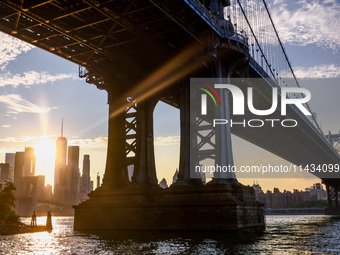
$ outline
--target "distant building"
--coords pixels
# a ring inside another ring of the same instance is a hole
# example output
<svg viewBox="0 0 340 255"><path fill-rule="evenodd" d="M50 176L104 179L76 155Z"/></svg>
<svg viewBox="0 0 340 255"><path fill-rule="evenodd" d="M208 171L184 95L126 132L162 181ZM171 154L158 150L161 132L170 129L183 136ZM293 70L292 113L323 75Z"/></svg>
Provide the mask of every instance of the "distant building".
<svg viewBox="0 0 340 255"><path fill-rule="evenodd" d="M255 192L255 194L256 200L260 202L265 204L265 200L264 193L260 185L254 183L252 187L254 188Z"/></svg>
<svg viewBox="0 0 340 255"><path fill-rule="evenodd" d="M36 164L36 158L34 154L34 149L30 147L26 147L25 149L24 160L24 165L23 172L22 176L24 177L29 176L35 176Z"/></svg>
<svg viewBox="0 0 340 255"><path fill-rule="evenodd" d="M172 184L174 184L178 179L178 169L176 169L175 174L174 173Z"/></svg>
<svg viewBox="0 0 340 255"><path fill-rule="evenodd" d="M15 153L6 153L5 156L5 163L8 163L10 165L9 168L9 175L11 179L12 183L14 180L14 174L15 158Z"/></svg>
<svg viewBox="0 0 340 255"><path fill-rule="evenodd" d="M90 190L93 191L94 189L94 181L91 180L90 183Z"/></svg>
<svg viewBox="0 0 340 255"><path fill-rule="evenodd" d="M69 205L74 205L79 203L80 201L80 183L79 162L79 146L69 146L68 149L68 162L66 168L66 199L65 203Z"/></svg>
<svg viewBox="0 0 340 255"><path fill-rule="evenodd" d="M90 156L88 155L84 155L83 164L83 173L81 179L81 200L83 201L89 198L89 197L86 195L92 191L93 187L91 187L90 172Z"/></svg>
<svg viewBox="0 0 340 255"><path fill-rule="evenodd" d="M165 178L164 178L159 182L159 186L164 189L167 188L168 188L167 182Z"/></svg>
<svg viewBox="0 0 340 255"><path fill-rule="evenodd" d="M5 163L9 163L8 164L12 165L13 168L15 164L15 153L6 153L5 156Z"/></svg>
<svg viewBox="0 0 340 255"><path fill-rule="evenodd" d="M97 176L97 187L95 188L99 188L100 186L100 176L98 171Z"/></svg>
<svg viewBox="0 0 340 255"><path fill-rule="evenodd" d="M12 166L8 163L0 163L0 183L4 183L2 182L7 181L12 182Z"/></svg>
<svg viewBox="0 0 340 255"><path fill-rule="evenodd" d="M274 188L273 191L268 191L264 193L261 188L258 184L254 184L253 187L255 191L256 200L262 203L264 203L264 207L267 208L286 208L290 206L291 204L300 202L313 200L312 197L312 193L311 193L309 188L308 188L304 191L300 191L296 189L292 192L284 190L282 193L278 188Z"/></svg>
<svg viewBox="0 0 340 255"><path fill-rule="evenodd" d="M132 180L132 178L134 170L134 165L129 165L127 168L129 181L131 182Z"/></svg>
<svg viewBox="0 0 340 255"><path fill-rule="evenodd" d="M61 136L57 138L56 145L56 156L55 160L54 181L54 192L55 200L61 203L64 199L64 192L66 184L65 182L66 180L65 172L66 170L67 148L67 140L63 135L63 122L62 120L61 132ZM64 171L64 173L61 172Z"/></svg>
<svg viewBox="0 0 340 255"><path fill-rule="evenodd" d="M52 185L49 184L45 186L43 192L42 200L47 201L52 201L53 196L52 189Z"/></svg>
<svg viewBox="0 0 340 255"><path fill-rule="evenodd" d="M16 188L15 194L19 194L19 191L21 179L23 176L24 162L25 156L25 152L16 152L15 157L14 177L14 184Z"/></svg>
<svg viewBox="0 0 340 255"><path fill-rule="evenodd" d="M19 193L16 197L15 206L15 212L21 216L25 216L27 217L32 215L33 211L37 211L37 205L38 201L43 199L45 184L45 176L38 175L40 176L26 176L22 177L20 182Z"/></svg>
<svg viewBox="0 0 340 255"><path fill-rule="evenodd" d="M322 184L320 183L316 183L311 186L309 191L310 191L311 200L327 200L327 193L325 189L324 191Z"/></svg>
<svg viewBox="0 0 340 255"><path fill-rule="evenodd" d="M54 182L54 198L57 203L69 207L78 204L82 199L81 186L83 183L80 177L79 166L79 146L67 146L67 139L63 135L63 123L62 121L61 132L61 136L57 138L56 145L56 157L55 161ZM85 181L87 174L86 172L84 176L84 185L89 182ZM86 168L86 162L85 164L85 172L90 171ZM88 184L86 188L90 185ZM88 164L89 167L89 161Z"/></svg>

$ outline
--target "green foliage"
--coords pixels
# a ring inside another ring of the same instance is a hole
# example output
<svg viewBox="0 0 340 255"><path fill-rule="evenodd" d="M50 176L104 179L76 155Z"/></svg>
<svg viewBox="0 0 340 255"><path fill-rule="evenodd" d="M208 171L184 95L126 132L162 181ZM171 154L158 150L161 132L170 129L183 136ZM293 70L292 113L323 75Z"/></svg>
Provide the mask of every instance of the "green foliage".
<svg viewBox="0 0 340 255"><path fill-rule="evenodd" d="M11 182L5 182L4 186L0 184L0 221L17 222L18 222L19 216L15 214L15 213L12 208L14 207L15 198L14 195L14 190L16 189L13 183Z"/></svg>
<svg viewBox="0 0 340 255"><path fill-rule="evenodd" d="M328 206L328 202L326 201L302 201L300 202L289 205L291 206L288 207L293 208L324 208Z"/></svg>

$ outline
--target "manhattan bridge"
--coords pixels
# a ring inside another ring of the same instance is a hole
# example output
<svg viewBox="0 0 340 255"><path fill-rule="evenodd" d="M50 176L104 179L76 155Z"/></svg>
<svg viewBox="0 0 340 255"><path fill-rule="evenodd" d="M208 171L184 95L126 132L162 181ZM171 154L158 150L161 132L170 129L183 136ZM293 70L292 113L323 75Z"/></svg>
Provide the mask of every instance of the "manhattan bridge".
<svg viewBox="0 0 340 255"><path fill-rule="evenodd" d="M257 92L254 104L267 106L271 98L268 89L277 88L279 97L281 89L285 87L296 88L300 86L274 24L266 0L57 0L0 0L0 31L8 34L79 65L79 76L108 93L109 117L107 163L102 187L90 194L90 199L75 207L75 229L208 229L219 230L263 227L263 207L255 201L252 189L238 183L235 176L220 176L205 186L190 178L190 157L196 153L201 159L210 158L217 163L226 162L233 165L231 138L231 133L267 150L296 165L319 164L340 164L340 156L323 133L313 115L307 117L294 105L288 105L287 117L298 121L299 125L295 128L264 128L258 129L231 127L210 132L200 133L199 122L196 130L199 138L191 151L189 90L190 78L196 77L215 78L260 78L265 84L249 84ZM180 110L180 156L178 181L168 189L163 191L158 189L154 155L153 132L153 110L160 100ZM340 188L339 174L314 172L316 176L322 179L327 187L330 209L339 212L338 192ZM134 169L131 183L127 177L127 167L133 163ZM304 98L303 93L289 93L288 98ZM282 115L276 110L271 117L277 119ZM224 94L223 102L229 104L228 94ZM204 151L204 144L210 144L212 149ZM312 112L306 102L304 107ZM219 141L211 137L221 137Z"/></svg>

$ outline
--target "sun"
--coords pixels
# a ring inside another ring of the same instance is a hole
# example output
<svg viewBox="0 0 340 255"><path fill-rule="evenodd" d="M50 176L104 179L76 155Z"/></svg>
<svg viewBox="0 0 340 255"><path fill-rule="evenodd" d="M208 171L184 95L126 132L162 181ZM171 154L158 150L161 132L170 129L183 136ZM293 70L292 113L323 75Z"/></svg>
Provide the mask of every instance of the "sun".
<svg viewBox="0 0 340 255"><path fill-rule="evenodd" d="M52 184L54 168L55 160L56 148L55 141L53 140L40 140L42 141L38 141L33 145L36 158L36 175L45 175L46 182Z"/></svg>

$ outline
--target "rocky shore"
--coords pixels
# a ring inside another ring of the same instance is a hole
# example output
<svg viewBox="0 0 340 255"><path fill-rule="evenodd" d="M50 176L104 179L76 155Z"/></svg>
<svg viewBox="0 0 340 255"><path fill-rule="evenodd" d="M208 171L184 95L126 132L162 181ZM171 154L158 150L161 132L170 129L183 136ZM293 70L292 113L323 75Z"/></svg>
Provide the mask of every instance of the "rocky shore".
<svg viewBox="0 0 340 255"><path fill-rule="evenodd" d="M0 235L9 235L25 233L29 233L45 231L47 230L46 226L30 226L20 222L16 223L6 222L0 222Z"/></svg>

